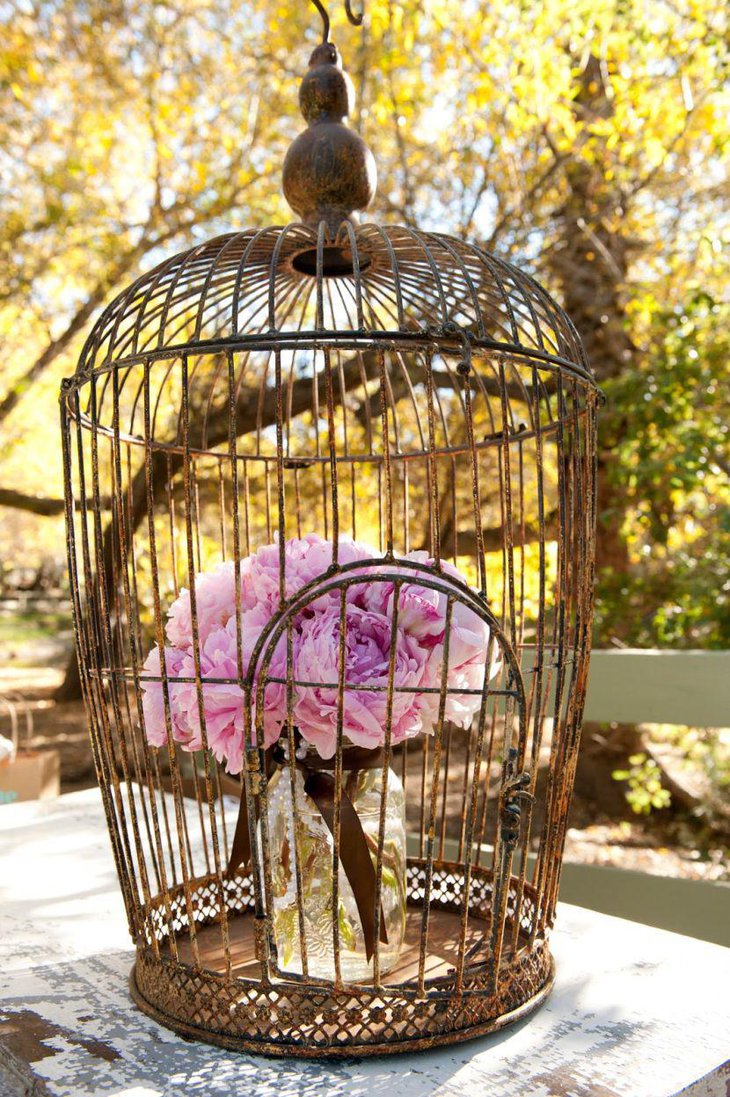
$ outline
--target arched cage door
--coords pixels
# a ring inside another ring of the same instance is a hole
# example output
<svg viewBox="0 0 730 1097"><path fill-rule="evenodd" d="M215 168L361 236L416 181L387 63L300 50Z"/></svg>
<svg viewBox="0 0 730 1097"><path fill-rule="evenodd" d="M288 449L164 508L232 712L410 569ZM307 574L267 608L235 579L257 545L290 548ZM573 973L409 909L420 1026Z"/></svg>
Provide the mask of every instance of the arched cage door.
<svg viewBox="0 0 730 1097"><path fill-rule="evenodd" d="M531 889L511 875L513 853L520 837L520 800L531 797L531 774L524 768L527 741L524 687L519 663L495 617L479 594L436 567L396 559L375 559L347 565L302 589L266 627L252 655L247 684L247 740L257 747L248 751L244 794L248 800L256 910L268 925L260 958L272 977L288 979L293 976L278 965L270 915L273 905L267 795L267 757L262 720L267 687L288 688L287 730L292 746L282 764L290 769L294 818L302 807L295 792L294 690L312 691L328 707L337 723L337 747L334 761L335 803L339 803L342 787L342 754L347 732L349 702L365 689L382 715L384 732L383 765L394 767L402 777L406 798L408 831L408 913L404 956L385 982L415 995L450 993L468 983L472 994L479 975L479 992L493 995L505 938L513 950L528 939L534 911ZM410 592L435 591L445 602L446 629L437 658L440 665L440 687L430 703L439 711L431 735L394 741L393 708L400 694L418 694L418 687L399 684L394 670L387 679L369 686L347 680L349 610L358 591L379 586L389 590L389 622L396 637L400 612ZM329 680L297 681L292 667L292 624L325 598L336 604L340 645ZM458 631L478 620L485 623L490 633L479 687L466 690L449 682L450 646L458 643ZM376 847L372 853L380 896L387 803L383 802ZM467 695L475 714L464 728L446 718L451 700L466 702ZM285 663L272 671L272 658L285 647ZM449 808L455 791L464 807L455 816ZM334 856L340 857L335 833Z"/></svg>

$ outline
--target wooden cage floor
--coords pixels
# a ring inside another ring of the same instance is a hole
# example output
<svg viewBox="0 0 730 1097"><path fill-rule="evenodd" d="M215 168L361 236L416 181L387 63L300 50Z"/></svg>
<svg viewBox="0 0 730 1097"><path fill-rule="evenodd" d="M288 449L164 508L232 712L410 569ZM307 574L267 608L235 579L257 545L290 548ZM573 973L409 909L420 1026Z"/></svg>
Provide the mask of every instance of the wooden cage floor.
<svg viewBox="0 0 730 1097"><path fill-rule="evenodd" d="M425 970L426 980L436 979L452 974L457 965L462 929L462 915L434 907L430 915ZM229 946L231 959L231 974L237 978L260 980L261 968L255 956L254 919L250 913L230 914L228 921ZM417 979L422 922L422 909L414 906L407 911L405 936L398 962L385 976L384 983L400 983ZM202 966L213 973L224 974L227 969L222 930L220 923L213 923L199 928L196 935L197 950ZM486 959L485 923L483 919L468 917L465 948L470 966ZM193 965L195 955L190 937L186 934L177 938L178 960ZM163 956L171 956L171 947L167 943L161 950Z"/></svg>

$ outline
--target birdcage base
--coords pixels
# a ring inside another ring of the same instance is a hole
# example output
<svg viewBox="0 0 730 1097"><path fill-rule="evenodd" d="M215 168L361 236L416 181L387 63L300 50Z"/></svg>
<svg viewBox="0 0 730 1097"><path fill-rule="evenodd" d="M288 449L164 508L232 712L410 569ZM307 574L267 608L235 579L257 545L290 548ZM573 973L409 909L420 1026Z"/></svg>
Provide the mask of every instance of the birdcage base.
<svg viewBox="0 0 730 1097"><path fill-rule="evenodd" d="M277 1056L334 1057L392 1054L459 1042L492 1032L529 1015L548 995L554 977L554 963L543 938L530 941L525 932L527 917L521 918L521 931L514 941L514 923L508 915L520 886L511 880L503 954L496 987L490 986L490 965L483 952L492 874L483 869L474 869L481 899L470 905L465 952L467 958L459 990L456 966L463 920L456 906L461 874L457 866L440 864L434 876L438 887L431 906L425 967L425 996L417 996L422 915L418 884L423 866L412 860L409 864L409 907L405 942L398 965L389 973L381 990L365 985L349 985L341 990L291 979L275 979L263 984L255 950L254 922L250 909L229 911L225 943L219 917L202 913L201 898L211 899L210 880L196 889L198 921L194 945L187 934L177 936L174 956L169 942L141 942L131 977L131 995L141 1010L165 1026L185 1036L231 1049ZM524 883L522 911L529 913L533 902L532 889Z"/></svg>

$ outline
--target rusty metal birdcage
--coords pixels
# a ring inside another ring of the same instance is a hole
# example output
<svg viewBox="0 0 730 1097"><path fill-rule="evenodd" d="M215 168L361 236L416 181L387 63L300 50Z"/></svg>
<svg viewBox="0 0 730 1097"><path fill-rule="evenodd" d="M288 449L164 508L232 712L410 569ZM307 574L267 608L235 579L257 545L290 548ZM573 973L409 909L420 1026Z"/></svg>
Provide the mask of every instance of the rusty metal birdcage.
<svg viewBox="0 0 730 1097"><path fill-rule="evenodd" d="M344 122L351 92L326 32L299 94L308 127L285 162L285 191L301 222L221 236L164 262L114 299L96 324L61 395L68 547L79 665L98 776L136 955L131 992L142 1010L181 1033L235 1048L301 1056L385 1053L463 1040L522 1018L546 997L554 974L547 941L554 914L585 692L591 628L595 509L596 388L570 320L534 280L476 246L448 236L358 221L373 192L373 158ZM378 597L380 669L353 679L353 633L372 598ZM209 650L201 576L215 574L233 595L214 621L232 637L233 657ZM331 760L308 748L301 705L311 701L334 738ZM469 684L454 674L459 628L486 638ZM288 545L327 547L307 581L288 586ZM303 630L324 605L332 631L316 634L322 673L303 669ZM431 635L400 664L413 606L441 615ZM243 590L276 603L268 620L249 634ZM187 648L170 657L172 606L186 606ZM262 550L277 577L274 595L246 576ZM242 762L225 769L210 743L223 734L238 742ZM382 738L359 742L350 729L361 707ZM213 689L226 698L228 723L209 714ZM271 689L280 707L272 743L266 722ZM187 703L185 731L175 707Z"/></svg>

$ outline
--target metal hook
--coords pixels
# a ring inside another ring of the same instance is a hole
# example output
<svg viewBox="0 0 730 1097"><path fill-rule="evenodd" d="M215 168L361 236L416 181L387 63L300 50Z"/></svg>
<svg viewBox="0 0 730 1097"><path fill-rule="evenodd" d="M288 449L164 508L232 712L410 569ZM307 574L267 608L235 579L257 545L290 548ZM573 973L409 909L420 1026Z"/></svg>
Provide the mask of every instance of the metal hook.
<svg viewBox="0 0 730 1097"><path fill-rule="evenodd" d="M323 21L323 33L322 44L329 42L330 28L330 20L327 12L320 0L311 0L318 11ZM358 15L352 11L351 0L345 0L345 9L348 20L353 26L361 26L364 18L364 0L362 0L362 8Z"/></svg>
<svg viewBox="0 0 730 1097"><path fill-rule="evenodd" d="M437 331L442 335L454 336L460 339L462 344L462 356L457 366L457 372L461 375L466 376L471 372L472 364L472 346L475 336L469 329L463 327L452 320L446 320Z"/></svg>
<svg viewBox="0 0 730 1097"><path fill-rule="evenodd" d="M351 5L351 0L345 0L345 8L348 20L353 26L361 26L364 20L365 0L362 0L360 13L356 15L353 13Z"/></svg>
<svg viewBox="0 0 730 1097"><path fill-rule="evenodd" d="M323 32L322 43L324 44L329 41L330 27L330 20L327 12L320 0L312 0L312 2L315 6L320 14L323 22Z"/></svg>

